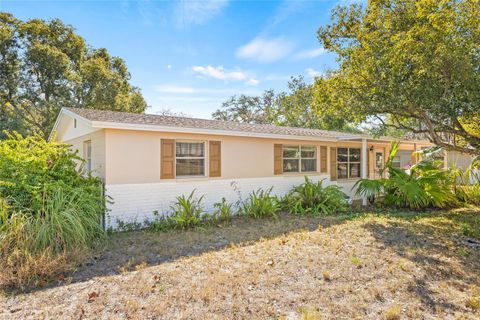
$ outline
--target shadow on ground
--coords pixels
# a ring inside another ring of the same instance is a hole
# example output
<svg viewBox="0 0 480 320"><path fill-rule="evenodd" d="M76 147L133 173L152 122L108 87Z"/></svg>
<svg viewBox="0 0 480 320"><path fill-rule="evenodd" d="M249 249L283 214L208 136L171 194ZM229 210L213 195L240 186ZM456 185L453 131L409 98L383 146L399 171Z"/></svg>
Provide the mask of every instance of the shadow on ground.
<svg viewBox="0 0 480 320"><path fill-rule="evenodd" d="M275 219L259 219L235 218L229 223L184 231L174 230L166 232L156 232L144 230L119 233L113 234L104 249L77 267L75 271L61 276L63 280L31 291L36 291L77 282L84 282L97 277L110 276L164 263L187 257L199 255L207 252L220 250L229 246L243 246L252 244L261 239L274 238L288 233L300 231L315 231L319 226L325 228L345 222L350 216L317 218L309 217L298 217L287 214L281 214Z"/></svg>
<svg viewBox="0 0 480 320"><path fill-rule="evenodd" d="M456 306L448 301L440 300L435 293L442 289L434 286L439 282L447 282L461 291L465 291L472 287L480 288L480 237L476 238L480 233L480 211L473 209L455 213L449 212L442 214L435 213L430 215L423 215L421 220L411 214L403 215L386 215L391 218L382 223L375 221L363 223L363 228L369 231L379 244L394 250L401 257L407 259L419 266L423 271L419 274L414 275L414 280L408 290L416 294L425 306L432 310L443 309L458 310Z"/></svg>

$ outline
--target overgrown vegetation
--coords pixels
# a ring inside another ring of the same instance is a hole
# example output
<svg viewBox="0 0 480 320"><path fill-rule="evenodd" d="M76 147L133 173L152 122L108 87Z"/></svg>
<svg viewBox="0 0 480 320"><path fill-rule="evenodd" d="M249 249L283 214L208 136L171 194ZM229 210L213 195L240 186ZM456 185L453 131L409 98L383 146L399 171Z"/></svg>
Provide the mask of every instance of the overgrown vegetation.
<svg viewBox="0 0 480 320"><path fill-rule="evenodd" d="M333 185L325 187L323 185L323 180L316 182L314 182L307 177L305 177L305 182L299 186L295 186L282 200L283 208L294 215L313 215L315 216L336 214L345 212L349 209L348 198L345 193L342 192L340 187Z"/></svg>
<svg viewBox="0 0 480 320"><path fill-rule="evenodd" d="M357 195L361 195L369 198L372 204L376 198L382 197L384 205L403 207L413 209L430 208L442 208L456 206L461 201L475 204L477 201L477 195L479 188L478 184L470 185L470 181L463 183L459 179L459 170L444 169L441 162L430 157L426 156L407 171L393 166L393 161L398 149L398 143L392 143L390 154L385 165L384 172L389 176L378 180L366 179L361 179L355 185ZM470 175L467 170L468 179L470 179ZM463 171L461 175L466 175Z"/></svg>
<svg viewBox="0 0 480 320"><path fill-rule="evenodd" d="M48 142L37 136L25 138L17 134L8 134L8 139L0 142L0 267L3 271L0 275L0 286L15 285L21 287L47 279L71 266L105 238L99 217L103 211L102 186L99 180L76 168L80 159L67 145L54 142Z"/></svg>
<svg viewBox="0 0 480 320"><path fill-rule="evenodd" d="M281 208L280 203L277 197L271 194L273 187L266 190L260 189L253 191L248 197L242 204L241 208L241 212L246 216L254 218L272 217L276 217Z"/></svg>
<svg viewBox="0 0 480 320"><path fill-rule="evenodd" d="M175 204L171 207L172 211L172 215L169 217L175 226L181 229L186 229L200 224L208 218L208 214L204 210L201 203L203 199L203 196L197 199L194 195L195 190L190 193L189 197L182 195L176 198Z"/></svg>

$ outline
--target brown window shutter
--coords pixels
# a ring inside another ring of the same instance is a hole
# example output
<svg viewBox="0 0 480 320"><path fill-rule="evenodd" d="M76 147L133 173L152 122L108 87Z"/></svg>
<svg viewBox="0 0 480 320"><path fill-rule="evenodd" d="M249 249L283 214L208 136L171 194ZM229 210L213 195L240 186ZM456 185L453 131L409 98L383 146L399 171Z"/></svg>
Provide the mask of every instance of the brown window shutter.
<svg viewBox="0 0 480 320"><path fill-rule="evenodd" d="M282 174L283 172L283 145L281 144L274 144L274 174L277 175Z"/></svg>
<svg viewBox="0 0 480 320"><path fill-rule="evenodd" d="M161 170L160 179L175 179L175 140L171 139L161 139Z"/></svg>
<svg viewBox="0 0 480 320"><path fill-rule="evenodd" d="M320 149L320 171L321 173L325 173L328 172L327 155L327 146L321 146Z"/></svg>
<svg viewBox="0 0 480 320"><path fill-rule="evenodd" d="M337 148L335 147L331 147L330 150L330 171L331 181L336 181L337 179Z"/></svg>
<svg viewBox="0 0 480 320"><path fill-rule="evenodd" d="M210 141L209 144L209 176L212 177L220 177L221 175L221 142L219 141Z"/></svg>

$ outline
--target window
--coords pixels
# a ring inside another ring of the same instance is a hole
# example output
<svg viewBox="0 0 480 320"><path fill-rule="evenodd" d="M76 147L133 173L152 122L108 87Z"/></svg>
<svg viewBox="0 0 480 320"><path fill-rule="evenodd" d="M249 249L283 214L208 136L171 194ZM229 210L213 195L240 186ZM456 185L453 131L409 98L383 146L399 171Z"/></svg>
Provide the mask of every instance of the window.
<svg viewBox="0 0 480 320"><path fill-rule="evenodd" d="M92 170L92 162L91 155L92 151L91 146L91 142L90 140L84 142L84 150L83 148L84 154L84 159L86 162L86 168L90 173Z"/></svg>
<svg viewBox="0 0 480 320"><path fill-rule="evenodd" d="M176 142L176 176L205 176L205 142Z"/></svg>
<svg viewBox="0 0 480 320"><path fill-rule="evenodd" d="M316 157L317 151L315 146L306 146L284 145L283 148L283 172L315 172L316 170L317 161Z"/></svg>
<svg viewBox="0 0 480 320"><path fill-rule="evenodd" d="M399 155L395 156L392 160L392 166L396 168L401 168L401 157L402 156Z"/></svg>
<svg viewBox="0 0 480 320"><path fill-rule="evenodd" d="M337 165L338 177L339 179L360 178L360 172L361 168L360 159L361 151L360 153L360 148L338 148L337 159Z"/></svg>

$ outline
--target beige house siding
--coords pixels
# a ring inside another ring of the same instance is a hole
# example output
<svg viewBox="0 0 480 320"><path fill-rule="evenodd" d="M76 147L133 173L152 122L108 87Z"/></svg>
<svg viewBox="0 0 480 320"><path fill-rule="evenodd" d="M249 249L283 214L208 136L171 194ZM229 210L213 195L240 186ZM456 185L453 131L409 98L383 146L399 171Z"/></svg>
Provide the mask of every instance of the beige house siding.
<svg viewBox="0 0 480 320"><path fill-rule="evenodd" d="M204 177L187 179L191 181L199 181L203 179L233 179L269 177L274 176L274 157L273 148L274 144L310 145L317 146L317 172L320 168L319 145L331 146L336 144L326 142L274 139L195 134L123 130L105 129L106 153L106 161L108 165L106 173L106 184L146 183L163 182L169 181L160 179L160 139L166 139L204 141L221 141L221 156L222 166L221 177L212 178ZM320 175L320 172L307 174L310 175ZM300 174L284 174L287 175L305 175L305 172ZM208 147L205 153L208 159ZM185 180L185 178L178 178L175 180Z"/></svg>
<svg viewBox="0 0 480 320"><path fill-rule="evenodd" d="M92 173L95 176L100 178L105 182L106 172L106 151L105 130L104 129L89 133L76 138L70 140L62 141L72 146L72 150L77 150L80 157L84 158L84 142L91 141L91 145Z"/></svg>

